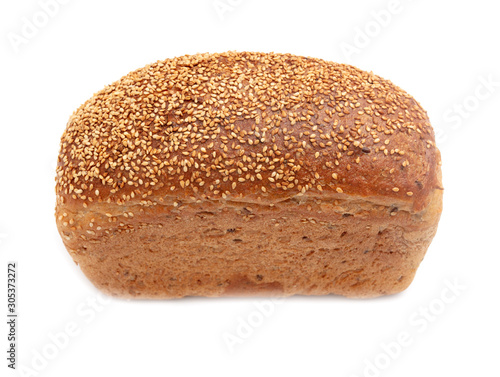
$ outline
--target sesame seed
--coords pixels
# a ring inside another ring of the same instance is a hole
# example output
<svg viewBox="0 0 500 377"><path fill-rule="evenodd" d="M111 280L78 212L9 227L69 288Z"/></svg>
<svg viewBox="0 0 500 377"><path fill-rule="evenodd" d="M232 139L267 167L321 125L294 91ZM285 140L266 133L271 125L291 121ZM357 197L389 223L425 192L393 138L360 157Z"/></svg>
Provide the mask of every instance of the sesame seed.
<svg viewBox="0 0 500 377"><path fill-rule="evenodd" d="M409 181L418 179L419 171L411 158L402 161L410 143L415 150L429 148L436 150L432 129L425 111L407 94L388 81L350 66L287 54L236 52L201 54L180 57L154 63L132 72L97 93L74 112L62 137L57 169L56 188L59 203L78 200L84 208L98 202L126 204L129 200L152 206L149 197L178 196L182 193L196 199L249 195L259 192L282 192L288 190L287 194L303 194L310 190L344 192L328 182L330 174L334 180L340 179L330 169L343 169L342 184L349 189L359 173L368 175L389 169L391 176L386 177L388 188L398 182L401 165ZM122 216L133 217L133 212L125 212Z"/></svg>

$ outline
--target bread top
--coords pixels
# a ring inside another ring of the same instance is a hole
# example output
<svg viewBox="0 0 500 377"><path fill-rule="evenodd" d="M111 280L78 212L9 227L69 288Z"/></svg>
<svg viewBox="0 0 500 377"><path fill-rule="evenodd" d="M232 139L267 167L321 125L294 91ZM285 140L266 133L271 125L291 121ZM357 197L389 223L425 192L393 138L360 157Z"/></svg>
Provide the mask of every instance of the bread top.
<svg viewBox="0 0 500 377"><path fill-rule="evenodd" d="M159 61L130 73L97 93L74 112L62 137L57 169L56 186L58 205L85 207L98 203L137 204L151 205L159 202L221 200L271 203L299 196L318 198L374 198L382 202L393 202L418 211L426 206L431 191L440 187L440 157L427 114L413 98L389 81L351 66L308 57L271 53L227 52L214 54L198 54Z"/></svg>

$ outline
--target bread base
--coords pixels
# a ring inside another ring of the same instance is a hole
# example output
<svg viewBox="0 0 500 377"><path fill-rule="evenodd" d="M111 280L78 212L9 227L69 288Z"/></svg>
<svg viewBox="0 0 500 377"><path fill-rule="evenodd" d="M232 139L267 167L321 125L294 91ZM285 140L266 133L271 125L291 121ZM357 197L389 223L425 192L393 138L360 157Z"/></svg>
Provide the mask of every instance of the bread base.
<svg viewBox="0 0 500 377"><path fill-rule="evenodd" d="M145 208L123 208L123 213L141 213L132 217L112 216L104 211L73 214L65 208L61 222L73 219L72 231L60 223L61 235L74 260L97 288L111 295L128 298L159 299L189 296L275 296L336 294L351 297L373 297L400 292L410 284L436 231L442 204L442 192L436 189L426 209L417 213L400 209L393 205L379 205L363 200L335 200L327 202L313 199L292 199L272 205L227 202L179 203L157 205Z"/></svg>

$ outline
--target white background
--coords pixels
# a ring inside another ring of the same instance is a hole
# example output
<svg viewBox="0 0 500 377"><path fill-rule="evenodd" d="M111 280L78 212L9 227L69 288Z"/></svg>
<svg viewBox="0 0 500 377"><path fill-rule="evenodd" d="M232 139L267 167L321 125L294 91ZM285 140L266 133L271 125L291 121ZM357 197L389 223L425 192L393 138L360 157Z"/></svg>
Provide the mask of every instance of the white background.
<svg viewBox="0 0 500 377"><path fill-rule="evenodd" d="M500 263L498 181L499 163L500 41L499 10L496 1L409 0L391 1L266 1L262 0L120 1L74 0L43 10L47 0L0 1L1 142L0 151L0 323L0 375L50 376L182 376L201 375L234 376L461 376L498 375L499 336L498 269ZM352 300L336 297L296 297L274 302L258 299L213 299L191 298L174 301L142 302L115 300L92 304L100 296L72 261L59 238L54 221L54 172L60 138L70 113L94 93L134 69L156 60L200 52L220 52L228 50L286 52L352 64L387 78L414 96L429 113L442 152L445 201L439 230L410 288L395 296L369 300ZM24 366L27 373L7 369L6 282L7 261L18 261L18 367ZM242 340L231 349L224 339L229 333ZM400 333L406 334L410 341L395 347ZM62 335L68 326L72 335ZM248 320L253 324L242 333Z"/></svg>

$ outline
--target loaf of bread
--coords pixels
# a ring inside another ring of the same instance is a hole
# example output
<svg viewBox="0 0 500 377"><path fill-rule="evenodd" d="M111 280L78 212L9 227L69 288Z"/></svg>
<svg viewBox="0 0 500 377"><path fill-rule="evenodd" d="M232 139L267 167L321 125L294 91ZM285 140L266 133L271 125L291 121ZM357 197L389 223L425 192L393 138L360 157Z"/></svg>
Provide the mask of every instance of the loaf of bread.
<svg viewBox="0 0 500 377"><path fill-rule="evenodd" d="M159 61L130 73L97 93L72 114L62 137L56 176L56 221L62 240L74 261L95 286L110 295L129 298L161 299L194 296L341 295L351 297L372 297L400 292L410 284L437 229L442 206L441 163L429 119L422 107L409 95L387 80L352 66L286 54L239 52L200 54Z"/></svg>

